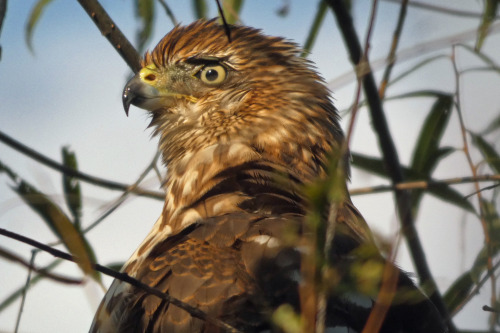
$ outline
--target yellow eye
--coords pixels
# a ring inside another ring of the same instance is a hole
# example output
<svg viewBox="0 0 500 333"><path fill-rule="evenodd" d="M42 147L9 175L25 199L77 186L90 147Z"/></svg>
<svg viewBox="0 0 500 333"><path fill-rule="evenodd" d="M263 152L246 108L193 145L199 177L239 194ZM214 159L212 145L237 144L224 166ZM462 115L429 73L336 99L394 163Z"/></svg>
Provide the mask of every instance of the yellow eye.
<svg viewBox="0 0 500 333"><path fill-rule="evenodd" d="M227 73L225 68L221 65L208 65L204 67L196 74L197 75L195 76L202 80L201 81L209 85L217 85L221 83L226 79Z"/></svg>

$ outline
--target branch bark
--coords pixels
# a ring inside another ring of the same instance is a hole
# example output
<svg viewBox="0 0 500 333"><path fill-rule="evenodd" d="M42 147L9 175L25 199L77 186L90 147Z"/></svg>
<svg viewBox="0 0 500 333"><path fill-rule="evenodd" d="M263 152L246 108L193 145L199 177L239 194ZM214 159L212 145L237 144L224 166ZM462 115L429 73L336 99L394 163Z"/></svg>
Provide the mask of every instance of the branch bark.
<svg viewBox="0 0 500 333"><path fill-rule="evenodd" d="M141 69L140 60L140 56L134 47L123 34L97 0L77 0L94 22L98 28L124 60L134 73L136 73Z"/></svg>

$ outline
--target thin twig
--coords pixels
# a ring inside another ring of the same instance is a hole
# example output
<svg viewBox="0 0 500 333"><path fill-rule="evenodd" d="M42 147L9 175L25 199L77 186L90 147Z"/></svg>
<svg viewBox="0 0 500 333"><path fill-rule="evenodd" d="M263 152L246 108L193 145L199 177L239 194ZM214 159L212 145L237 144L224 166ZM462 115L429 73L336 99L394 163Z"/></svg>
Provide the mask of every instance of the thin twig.
<svg viewBox="0 0 500 333"><path fill-rule="evenodd" d="M83 9L84 9L94 22L98 28L124 60L134 73L137 73L141 68L139 54L133 46L123 34L97 0L78 0Z"/></svg>
<svg viewBox="0 0 500 333"><path fill-rule="evenodd" d="M29 286L34 265L34 261L36 256L36 253L33 249L32 252L30 263L28 265L28 272L27 279L26 281L24 290L22 294L21 302L16 321L15 331L13 332L18 333L21 320L21 318L27 294L27 287Z"/></svg>
<svg viewBox="0 0 500 333"><path fill-rule="evenodd" d="M177 25L178 23L177 19L176 19L174 14L173 12L168 5L165 0L158 0L165 11L167 16L168 16L174 25Z"/></svg>
<svg viewBox="0 0 500 333"><path fill-rule="evenodd" d="M477 169L472 160L467 139L467 131L463 117L461 107L460 80L460 72L459 72L456 60L456 50L454 45L452 48L452 55L451 59L455 75L455 85L456 107L460 125L463 145L463 150L470 168L473 177L477 177ZM496 305L496 283L493 269L492 248L492 244L488 228L488 225L485 218L484 207L482 196L478 182L474 182L479 208L479 215L484 234L487 257L487 268L488 272L491 276L491 306ZM496 318L490 322L494 323L496 322ZM496 313L491 315L497 317Z"/></svg>
<svg viewBox="0 0 500 333"><path fill-rule="evenodd" d="M224 28L225 28L226 35L228 39L228 41L230 44L232 40L231 37L231 31L227 22L221 5L219 0L216 0L216 3L218 8L219 14L222 20Z"/></svg>
<svg viewBox="0 0 500 333"><path fill-rule="evenodd" d="M141 174L134 184L130 186L130 190L125 191L111 206L111 207L95 221L83 230L83 233L86 233L91 230L95 227L118 208L126 199L133 189L138 188L140 184L146 176L152 169L156 171L156 164L160 154L158 150L154 157L150 163Z"/></svg>
<svg viewBox="0 0 500 333"><path fill-rule="evenodd" d="M4 19L6 14L7 8L7 0L0 0L0 35L2 30ZM2 49L0 45L0 59L1 61L2 53Z"/></svg>
<svg viewBox="0 0 500 333"><path fill-rule="evenodd" d="M62 276L54 273L50 273L47 269L47 267L43 268L38 268L34 265L25 261L25 260L13 253L5 249L0 248L0 257L16 263L18 263L25 267L30 269L42 276L61 283L68 284L73 284L77 285L82 283L82 280L78 279L74 279ZM26 290L26 287L22 288Z"/></svg>
<svg viewBox="0 0 500 333"><path fill-rule="evenodd" d="M396 201L403 232L409 247L415 267L422 283L428 285L434 292L430 295L430 299L435 305L443 318L449 318L445 304L440 294L427 262L425 254L416 229L414 223L411 208L411 198L408 191L397 190L396 193ZM374 77L369 65L367 64L369 72L363 79L363 87L368 103L372 121L378 137L380 147L383 153L384 161L393 184L401 183L404 179L402 170L397 152L389 130ZM360 63L362 55L362 49L350 14L346 8L344 1L332 0L326 0L333 11L353 64L357 65ZM450 320L448 325L450 333L457 331Z"/></svg>
<svg viewBox="0 0 500 333"><path fill-rule="evenodd" d="M500 262L497 262L493 268L491 272L487 272L487 273L475 286L470 292L462 301L461 303L454 308L450 314L451 318L452 317L456 316L473 297L479 294L480 289L481 289L491 277L494 272L500 268Z"/></svg>
<svg viewBox="0 0 500 333"><path fill-rule="evenodd" d="M450 15L456 17L458 16L463 17L482 18L483 14L478 12L473 12L454 9L439 6L428 3L419 2L412 0L409 4L410 6L427 10L429 10L435 13L440 13ZM383 0L383 1L395 3L402 3L408 0Z"/></svg>
<svg viewBox="0 0 500 333"><path fill-rule="evenodd" d="M301 57L307 57L311 50L313 46L318 35L319 28L324 20L325 15L327 11L327 5L324 1L320 1L318 5L318 9L314 18L312 27L310 29L309 33L305 42L302 50Z"/></svg>
<svg viewBox="0 0 500 333"><path fill-rule="evenodd" d="M0 312L1 312L8 307L13 304L15 300L21 296L24 291L32 287L44 277L46 276L41 273L37 273L31 280L29 286L23 286L14 291L3 300L0 304ZM49 272L53 269L58 265L63 262L61 259L56 259L48 265L40 269L44 274ZM60 282L66 283L64 280Z"/></svg>
<svg viewBox="0 0 500 333"><path fill-rule="evenodd" d="M169 295L147 285L125 273L119 272L104 266L97 264L92 264L93 269L106 275L114 278L138 288L158 297L165 301L170 303L184 310L194 317L198 318L226 331L235 333L239 333L241 332L224 322L208 315L202 311ZM56 257L69 261L76 262L78 259L69 254L46 245L35 240L4 229L0 227L0 234L12 239L16 240L34 247L46 252Z"/></svg>
<svg viewBox="0 0 500 333"><path fill-rule="evenodd" d="M447 48L455 44L464 42L475 39L477 35L477 27L469 30L456 34L433 40L428 42L424 42L401 50L395 54L399 64L417 57L439 50ZM356 79L356 74L351 70L339 76L335 79L328 82L328 86L332 89L338 89L352 82ZM374 60L370 63L372 71L376 71L382 68L386 63L387 59L385 56ZM500 32L500 22L496 22L490 26L489 33L491 35Z"/></svg>
<svg viewBox="0 0 500 333"><path fill-rule="evenodd" d="M357 195L371 194L385 192L400 190L425 189L435 188L447 185L452 185L476 182L500 181L500 174L495 174L493 175L479 175L475 177L460 177L437 180L425 180L404 182L393 185L381 185L370 187L357 188L349 191L350 195L354 196ZM499 184L495 184L494 186L499 186ZM467 198L468 196L463 197Z"/></svg>
<svg viewBox="0 0 500 333"><path fill-rule="evenodd" d="M143 196L160 200L164 200L164 194L160 192L151 191L139 188L133 188L129 185L108 180L77 171L67 167L43 155L12 138L0 131L0 141L19 152L41 163L66 175L77 178L88 183L106 188L112 190L129 191L139 196Z"/></svg>
<svg viewBox="0 0 500 333"><path fill-rule="evenodd" d="M473 196L479 194L477 193L483 192L487 190L496 189L494 188L500 187L500 183L499 183L488 186L484 187L483 187L476 191L468 195L464 196L464 199L467 199Z"/></svg>
<svg viewBox="0 0 500 333"><path fill-rule="evenodd" d="M391 46L387 60L387 66L382 79L379 89L379 94L381 99L383 100L385 96L386 88L387 88L392 70L396 61L396 52L400 39L404 22L406 17L408 2L408 0L403 0L401 4L398 20L396 28L394 32Z"/></svg>

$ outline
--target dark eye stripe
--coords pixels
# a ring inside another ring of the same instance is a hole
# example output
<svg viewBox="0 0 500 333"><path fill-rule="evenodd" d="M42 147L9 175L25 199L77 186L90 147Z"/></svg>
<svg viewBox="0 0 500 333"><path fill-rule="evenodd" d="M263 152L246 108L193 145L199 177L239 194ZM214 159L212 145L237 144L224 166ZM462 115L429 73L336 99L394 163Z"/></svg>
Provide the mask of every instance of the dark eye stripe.
<svg viewBox="0 0 500 333"><path fill-rule="evenodd" d="M185 60L186 63L193 65L216 65L221 64L222 60L223 59L215 58L199 58L193 57Z"/></svg>

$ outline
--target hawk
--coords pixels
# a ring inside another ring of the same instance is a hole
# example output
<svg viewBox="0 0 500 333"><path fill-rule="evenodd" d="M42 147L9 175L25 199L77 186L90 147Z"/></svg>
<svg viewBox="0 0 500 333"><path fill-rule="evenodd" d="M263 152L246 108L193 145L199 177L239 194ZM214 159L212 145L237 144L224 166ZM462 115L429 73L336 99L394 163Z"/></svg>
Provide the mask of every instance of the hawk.
<svg viewBox="0 0 500 333"><path fill-rule="evenodd" d="M146 54L140 72L128 82L122 95L127 115L130 104L148 110L167 171L165 184L166 196L162 214L147 237L123 267L123 271L138 280L202 311L209 316L220 320L243 332L280 332L284 329L272 319L276 309L286 305L297 314L304 313L311 295L306 293L304 273L311 247L307 240L311 233L306 223L311 203L304 191L307 186L327 178L331 156L340 152L344 141L337 111L331 102L329 90L311 62L299 56L300 48L284 38L266 36L256 29L243 26L230 26L230 40L221 25L214 20L199 20L187 26L177 26L162 39L152 52ZM361 288L347 288L354 275L352 267L364 246L374 247L374 241L368 226L349 198L344 177L341 186L342 198L335 207L335 231L329 255L334 272L326 303L325 327L339 327L354 332L362 330L375 303L376 295ZM222 332L223 328L198 318L168 302L119 280L115 280L100 304L90 332ZM432 304L417 288L406 274L401 272L397 280L397 289L413 292L412 297L397 297L386 313L381 332L446 332L440 316ZM378 262L386 262L378 252L372 256ZM343 157L344 171L348 175L347 159Z"/></svg>

